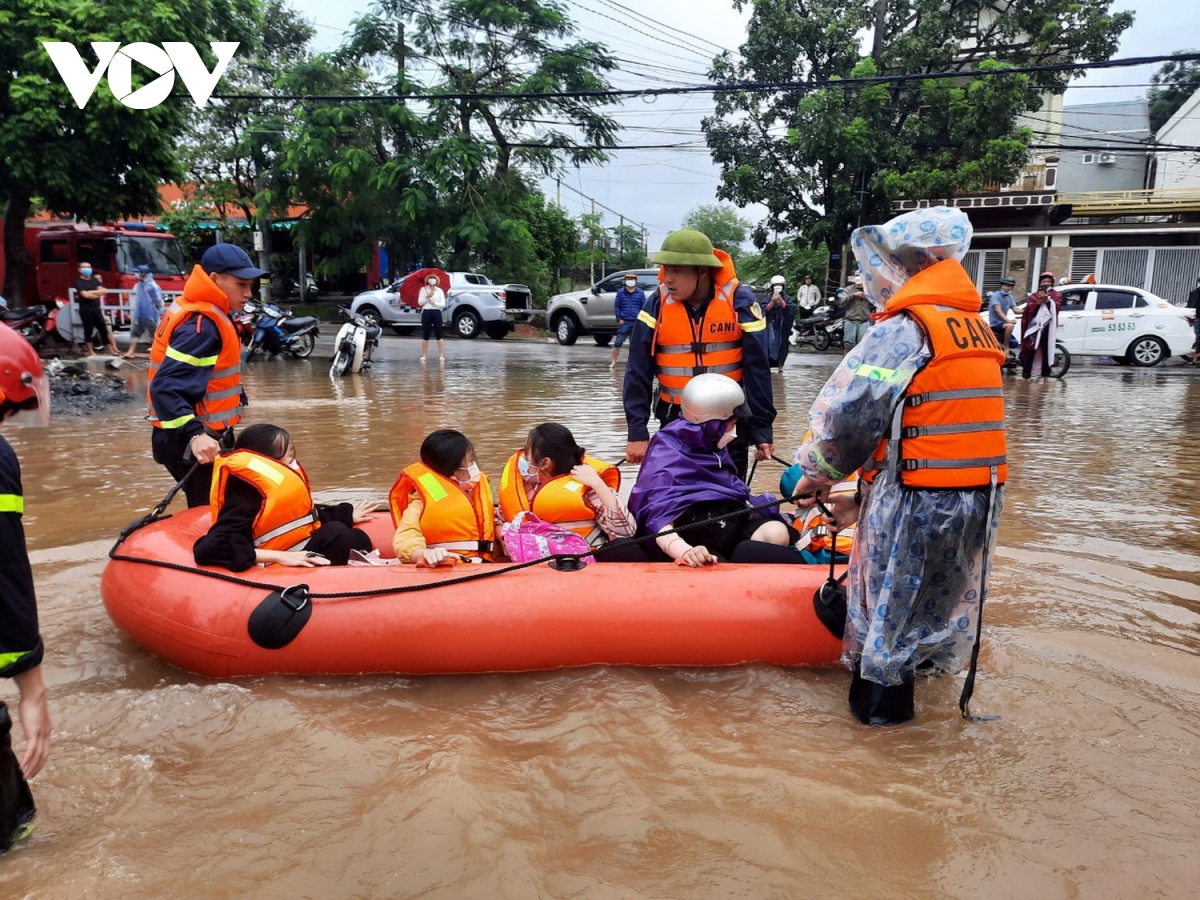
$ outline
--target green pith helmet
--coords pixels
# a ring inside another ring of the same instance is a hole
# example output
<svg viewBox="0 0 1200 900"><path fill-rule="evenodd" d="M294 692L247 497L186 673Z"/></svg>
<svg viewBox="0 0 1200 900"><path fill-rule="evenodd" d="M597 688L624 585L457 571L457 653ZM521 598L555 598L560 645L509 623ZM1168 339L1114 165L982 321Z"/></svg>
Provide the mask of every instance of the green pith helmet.
<svg viewBox="0 0 1200 900"><path fill-rule="evenodd" d="M699 231L691 229L682 229L671 233L664 240L660 249L651 260L653 264L664 265L698 266L716 268L721 268L725 265L713 252L712 243L706 235Z"/></svg>

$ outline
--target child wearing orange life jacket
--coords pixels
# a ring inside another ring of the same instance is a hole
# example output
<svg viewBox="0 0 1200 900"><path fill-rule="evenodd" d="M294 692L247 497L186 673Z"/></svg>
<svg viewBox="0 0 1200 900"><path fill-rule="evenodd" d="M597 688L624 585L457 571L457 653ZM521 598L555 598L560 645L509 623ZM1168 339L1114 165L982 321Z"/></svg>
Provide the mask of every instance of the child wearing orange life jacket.
<svg viewBox="0 0 1200 900"><path fill-rule="evenodd" d="M528 433L525 447L508 459L501 478L500 503L502 520L510 523L521 511L530 510L541 519L561 526L579 534L595 548L611 540L636 534L636 522L619 496L620 474L616 468L590 456L578 445L569 429L558 423L539 424Z"/></svg>
<svg viewBox="0 0 1200 900"><path fill-rule="evenodd" d="M370 520L375 502L343 503L328 507L315 507L307 474L296 458L295 449L287 430L270 424L255 424L240 432L233 450L216 457L209 504L214 523L209 532L195 542L193 552L197 564L218 566L240 572L260 563L299 567L346 565L350 551L371 552L371 537L353 525Z"/></svg>
<svg viewBox="0 0 1200 900"><path fill-rule="evenodd" d="M830 528L831 522L817 506L802 510L792 525L801 534L793 546L798 550L804 562L810 564L828 564L831 551L835 561L841 563L848 560L854 538L855 526L850 525L834 531ZM800 464L794 464L781 475L780 488L782 495L790 498L795 492L795 488L802 474ZM858 472L849 477L832 485L828 493L827 507L835 496L846 494L855 495L859 486Z"/></svg>
<svg viewBox="0 0 1200 900"><path fill-rule="evenodd" d="M420 461L405 468L392 488L389 499L393 522L398 526L392 543L398 559L424 566L453 565L461 561L491 561L496 555L496 517L489 480L479 470L471 442L458 431L443 429L427 435L420 448Z"/></svg>

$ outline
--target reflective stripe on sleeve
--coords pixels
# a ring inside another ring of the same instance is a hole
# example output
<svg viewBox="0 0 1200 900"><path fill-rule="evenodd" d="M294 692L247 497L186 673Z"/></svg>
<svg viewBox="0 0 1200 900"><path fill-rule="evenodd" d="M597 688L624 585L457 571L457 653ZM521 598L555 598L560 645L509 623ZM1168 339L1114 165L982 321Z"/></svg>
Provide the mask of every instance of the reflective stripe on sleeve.
<svg viewBox="0 0 1200 900"><path fill-rule="evenodd" d="M656 319L643 309L638 315L638 320L652 329L655 329L657 324Z"/></svg>
<svg viewBox="0 0 1200 900"><path fill-rule="evenodd" d="M751 333L765 330L767 323L765 318L748 322L744 321L740 323L743 333Z"/></svg>
<svg viewBox="0 0 1200 900"><path fill-rule="evenodd" d="M23 514L24 510L24 500L22 495L12 494L0 494L0 513L14 513Z"/></svg>
<svg viewBox="0 0 1200 900"><path fill-rule="evenodd" d="M164 429L176 429L182 426L196 417L194 414L190 413L172 420L160 421L160 427ZM151 421L156 421L151 416Z"/></svg>
<svg viewBox="0 0 1200 900"><path fill-rule="evenodd" d="M166 357L194 367L213 367L217 362L219 356L202 357L197 357L187 354L181 352L172 347L168 346L166 353Z"/></svg>
<svg viewBox="0 0 1200 900"><path fill-rule="evenodd" d="M885 382L893 382L901 380L901 376L898 370L864 364L857 367L854 372L855 376L865 378L872 381Z"/></svg>

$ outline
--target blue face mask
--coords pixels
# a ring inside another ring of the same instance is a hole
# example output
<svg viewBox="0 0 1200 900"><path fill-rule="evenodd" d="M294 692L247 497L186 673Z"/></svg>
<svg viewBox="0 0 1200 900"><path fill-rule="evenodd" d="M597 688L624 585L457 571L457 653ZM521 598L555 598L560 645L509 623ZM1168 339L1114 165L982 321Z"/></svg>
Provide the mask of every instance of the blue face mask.
<svg viewBox="0 0 1200 900"><path fill-rule="evenodd" d="M524 481L533 482L539 480L538 469L531 465L523 454L518 458L518 469Z"/></svg>
<svg viewBox="0 0 1200 900"><path fill-rule="evenodd" d="M94 271L90 268L82 268L80 271L82 276L86 278L91 276Z"/></svg>

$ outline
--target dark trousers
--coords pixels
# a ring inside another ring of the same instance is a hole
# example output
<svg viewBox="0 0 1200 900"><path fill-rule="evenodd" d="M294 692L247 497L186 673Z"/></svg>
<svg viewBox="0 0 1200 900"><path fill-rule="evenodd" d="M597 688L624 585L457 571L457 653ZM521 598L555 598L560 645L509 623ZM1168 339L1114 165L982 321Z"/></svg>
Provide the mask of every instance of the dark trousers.
<svg viewBox="0 0 1200 900"><path fill-rule="evenodd" d="M152 454L154 461L164 466L173 479L177 483L190 473L196 462L188 447L189 437L180 430L153 428L152 433ZM212 464L200 465L188 479L183 488L188 508L209 505L213 468ZM220 439L223 448L228 449L233 446L234 432L229 428Z"/></svg>
<svg viewBox="0 0 1200 900"><path fill-rule="evenodd" d="M77 303L77 307L80 317L83 334L82 343L90 342L98 349L102 349L109 344L109 334L106 321L101 310L99 301L90 301L82 300Z"/></svg>
<svg viewBox="0 0 1200 900"><path fill-rule="evenodd" d="M1025 380L1030 378L1035 360L1036 351L1021 348L1020 357L1022 372L1022 376ZM1051 368L1045 346L1042 350L1040 377L1050 377L1051 373Z"/></svg>
<svg viewBox="0 0 1200 900"><path fill-rule="evenodd" d="M12 750L11 737L12 723L6 705L0 701L0 853L7 851L11 845L13 836L18 827L30 821L35 813L35 806L30 789L21 771L18 759Z"/></svg>
<svg viewBox="0 0 1200 900"><path fill-rule="evenodd" d="M334 566L346 566L351 550L357 550L365 554L372 550L372 544L369 535L360 529L350 527L338 521L324 522L309 538L303 549L326 556Z"/></svg>

